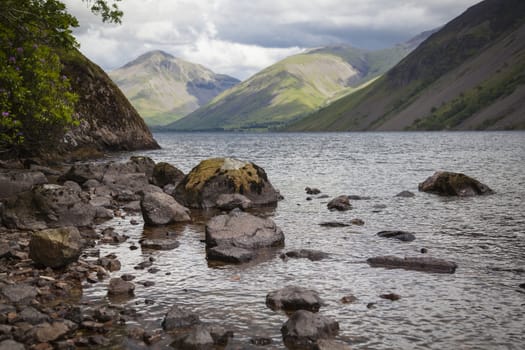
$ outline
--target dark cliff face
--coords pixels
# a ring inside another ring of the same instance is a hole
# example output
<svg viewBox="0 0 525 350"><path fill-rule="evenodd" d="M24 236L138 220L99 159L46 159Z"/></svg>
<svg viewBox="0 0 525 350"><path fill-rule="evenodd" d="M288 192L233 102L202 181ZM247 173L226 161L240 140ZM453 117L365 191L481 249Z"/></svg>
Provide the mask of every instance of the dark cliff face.
<svg viewBox="0 0 525 350"><path fill-rule="evenodd" d="M73 91L78 94L79 98L75 109L81 124L66 133L65 142L60 148L65 152L73 152L80 149L88 150L88 152L125 151L144 149L154 149L159 147L145 123L138 113L115 84L111 80L103 70L77 51L60 55L64 65L63 72L70 80Z"/></svg>

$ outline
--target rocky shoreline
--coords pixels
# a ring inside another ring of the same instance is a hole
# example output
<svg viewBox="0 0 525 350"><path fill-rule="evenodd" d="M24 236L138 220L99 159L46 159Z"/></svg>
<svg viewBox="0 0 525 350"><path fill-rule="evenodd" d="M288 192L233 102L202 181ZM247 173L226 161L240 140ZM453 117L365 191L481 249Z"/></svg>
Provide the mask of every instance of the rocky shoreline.
<svg viewBox="0 0 525 350"><path fill-rule="evenodd" d="M170 345L182 349L229 349L263 345L271 346L271 339L253 338L250 344L240 345L230 341L235 334L221 325L204 324L195 313L175 305L165 313L161 329L149 330L136 325L142 316L140 310L106 302L90 307L82 304L82 290L87 286L101 282L108 283L108 297L132 298L136 284L148 285L148 281L134 281L134 276L129 274L113 277L123 263L113 255L100 256L96 245L108 243L119 244L126 242L127 236L99 225L108 219L141 213L146 227L192 221L192 208L212 208L218 212L206 225L207 260L225 263L243 263L253 260L264 250L284 245L285 235L271 219L258 216L258 210L243 211L263 205L274 206L281 197L268 180L264 170L252 163L226 159L214 159L200 164L186 175L168 163L157 163L146 157L132 157L128 162L82 163L52 167L33 164L28 168L4 163L0 176L0 327L0 349L69 349L111 346L114 334L120 334L131 348L151 348ZM281 330L284 342L289 348L320 349L346 349L347 345L335 339L339 328L338 323L317 313L323 304L317 292L294 286L269 293L266 303L274 310L285 308L290 317ZM431 272L454 273L456 266L453 262L425 257L400 258L387 256L370 258L368 262L372 267L400 268ZM169 237L140 240L141 249L164 250L176 249L178 242ZM280 254L282 259L305 258L315 261L328 257L327 253L303 249ZM329 202L328 210L351 210L350 200L367 199L343 195ZM387 239L414 240L412 233L397 231L378 234ZM154 258L149 258L134 268L156 270ZM470 195L480 192L462 189L455 192L459 195ZM307 194L319 195L321 190L307 188ZM385 299L397 300L399 296L387 293ZM329 227L338 227L339 223L330 223ZM445 195L452 191L445 185ZM351 303L352 296L342 298ZM356 220L350 224L365 224ZM129 249L140 249L135 244ZM460 186L466 186L462 177Z"/></svg>

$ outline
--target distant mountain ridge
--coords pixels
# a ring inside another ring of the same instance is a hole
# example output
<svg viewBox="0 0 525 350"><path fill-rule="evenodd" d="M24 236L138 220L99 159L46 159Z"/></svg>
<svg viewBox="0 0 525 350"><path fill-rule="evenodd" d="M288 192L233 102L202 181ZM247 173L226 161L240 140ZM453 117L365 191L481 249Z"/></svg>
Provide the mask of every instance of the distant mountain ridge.
<svg viewBox="0 0 525 350"><path fill-rule="evenodd" d="M230 88L239 83L238 79L225 75L215 73L201 65L188 62L160 50L145 53L134 60L113 71L109 72L109 76L119 87L145 120L148 125L163 125L179 119L203 105L225 90Z"/></svg>
<svg viewBox="0 0 525 350"><path fill-rule="evenodd" d="M292 131L396 130L474 130L497 129L525 129L525 0L486 0L470 8L436 32L382 77L365 88L353 94L344 97L286 128Z"/></svg>
<svg viewBox="0 0 525 350"><path fill-rule="evenodd" d="M163 128L169 130L228 130L247 129L266 130L282 126L307 115L324 105L359 88L364 84L384 73L405 56L431 33L421 34L419 39L414 39L407 43L383 50L371 51L342 45L312 49L306 52L286 58L263 70L241 83L217 96L209 103L179 120Z"/></svg>

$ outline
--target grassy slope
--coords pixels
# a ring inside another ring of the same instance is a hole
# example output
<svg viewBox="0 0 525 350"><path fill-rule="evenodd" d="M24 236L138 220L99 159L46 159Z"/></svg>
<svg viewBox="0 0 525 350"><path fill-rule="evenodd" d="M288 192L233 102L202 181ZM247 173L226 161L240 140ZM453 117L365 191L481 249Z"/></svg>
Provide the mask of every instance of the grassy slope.
<svg viewBox="0 0 525 350"><path fill-rule="evenodd" d="M192 113L186 117L168 126L169 129L181 130L246 129L265 129L279 127L301 118L331 101L354 91L362 84L385 72L409 52L413 48L399 45L393 48L372 52L345 46L328 47L289 57L271 66L230 90L218 96L206 106Z"/></svg>
<svg viewBox="0 0 525 350"><path fill-rule="evenodd" d="M198 108L203 104L227 88L238 82L230 77L217 75L204 67L178 59L170 55L158 51L148 53L118 69L109 73L111 77L122 90L149 125L164 125L179 119ZM191 83L196 88L190 89Z"/></svg>
<svg viewBox="0 0 525 350"><path fill-rule="evenodd" d="M502 113L495 111L473 125L468 119L474 119L493 103L512 94L523 82L520 73L524 57L523 44L524 40L521 25L524 21L525 3L517 0L489 0L474 6L433 35L383 77L357 93L345 97L289 127L288 130L364 130L443 129L447 128L458 129L489 128L503 117L495 118L494 114ZM497 128L512 128L512 121L500 124ZM523 107L514 102L512 112ZM524 122L516 119L514 126ZM509 103L499 103L503 107Z"/></svg>

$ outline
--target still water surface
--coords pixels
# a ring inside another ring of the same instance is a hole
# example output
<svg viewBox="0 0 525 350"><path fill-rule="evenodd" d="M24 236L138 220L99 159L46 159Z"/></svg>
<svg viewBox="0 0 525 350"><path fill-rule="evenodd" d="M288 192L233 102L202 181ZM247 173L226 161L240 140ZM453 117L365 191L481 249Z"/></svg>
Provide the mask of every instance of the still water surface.
<svg viewBox="0 0 525 350"><path fill-rule="evenodd" d="M283 261L278 257L280 249L254 264L210 267L205 258L204 225L208 213L196 213L193 224L172 226L154 231L129 224L130 219L142 220L139 214L131 214L124 219L115 219L105 224L131 237L124 245L101 245L101 255L115 252L122 263L122 270L113 273L114 278L128 272L137 276L136 281L155 281L154 287L144 287L137 283L135 298L124 302L141 312L140 324L150 329L159 329L163 315L175 303L199 313L203 321L224 326L234 331L236 342L246 344L254 335L271 337L275 348L283 348L279 327L288 319L285 314L272 311L264 305L267 292L292 284L315 289L326 302L319 312L340 321L340 339L351 344L353 349L525 349L525 290L518 287L525 279L525 132L465 133L321 133L298 134L155 133L162 150L136 153L170 163L187 173L202 160L211 157L233 157L254 162L265 169L271 182L285 198L276 209L266 212L282 229L286 237L284 251L301 248L319 249L330 254L330 258L316 262L302 259ZM418 192L417 185L438 170L463 172L490 186L497 193L490 196L470 198L446 198ZM459 266L455 274L439 274L368 267L366 258L382 255L419 256L421 248L428 248L428 255L455 261ZM306 200L305 186L316 187L331 197L343 194L370 196L368 200L352 201L353 210L342 213L327 211L327 199ZM167 234L179 239L180 247L170 251L131 251L128 246L142 238ZM376 233L382 230L406 230L416 234L416 240L408 243L377 237ZM84 291L85 300L93 303L106 297L106 283L100 283ZM348 222L353 218L363 219L366 225L337 228L320 227L319 222L330 221ZM153 266L161 270L155 273L132 268L151 256L156 259ZM378 295L390 292L398 293L402 298L397 301L383 300ZM353 304L343 304L339 300L350 293L358 299ZM393 197L403 189L416 193L414 198ZM153 299L154 305L145 305L144 299ZM121 154L123 160L131 154Z"/></svg>

